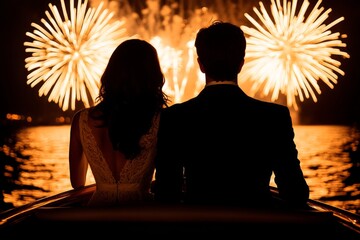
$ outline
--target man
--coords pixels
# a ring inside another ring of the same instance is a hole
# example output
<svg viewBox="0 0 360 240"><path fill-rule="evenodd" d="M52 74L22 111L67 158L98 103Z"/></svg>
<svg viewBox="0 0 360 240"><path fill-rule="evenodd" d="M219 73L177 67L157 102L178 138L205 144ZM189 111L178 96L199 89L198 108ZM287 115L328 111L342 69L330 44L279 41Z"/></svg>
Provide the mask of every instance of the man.
<svg viewBox="0 0 360 240"><path fill-rule="evenodd" d="M273 202L270 194L269 185L272 173L274 173L277 186L281 197L290 205L299 207L305 206L309 196L309 189L302 172L296 146L293 140L294 135L290 113L287 107L277 104L254 99L246 95L237 84L237 77L244 63L246 41L243 32L239 27L229 23L217 21L208 27L200 30L196 37L195 46L197 51L199 68L206 76L206 85L199 95L183 103L177 104L165 109L162 114L158 136L158 154L155 161L156 173L156 179L154 189L155 199L162 202L183 202L191 204L209 204L232 205L250 207L269 206Z"/></svg>

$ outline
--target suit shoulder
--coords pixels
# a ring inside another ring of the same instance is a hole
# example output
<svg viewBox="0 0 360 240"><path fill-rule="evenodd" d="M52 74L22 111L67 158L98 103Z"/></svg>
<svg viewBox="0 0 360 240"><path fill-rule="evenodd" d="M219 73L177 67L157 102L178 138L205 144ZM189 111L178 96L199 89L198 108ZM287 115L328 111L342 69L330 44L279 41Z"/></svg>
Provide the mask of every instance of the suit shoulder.
<svg viewBox="0 0 360 240"><path fill-rule="evenodd" d="M252 100L258 104L258 106L259 106L265 109L269 109L271 110L278 111L289 112L289 111L288 107L277 103L264 101L262 100L254 99Z"/></svg>
<svg viewBox="0 0 360 240"><path fill-rule="evenodd" d="M163 109L163 112L168 113L178 112L189 111L192 107L190 106L193 106L194 99L190 99L190 100L180 103L176 103L170 106Z"/></svg>
<svg viewBox="0 0 360 240"><path fill-rule="evenodd" d="M253 114L262 118L266 117L268 120L273 119L274 121L278 121L279 119L283 119L283 120L291 118L291 116L290 111L288 107L277 103L264 101L262 100L254 99L252 104L251 104L247 107L251 108L248 110Z"/></svg>

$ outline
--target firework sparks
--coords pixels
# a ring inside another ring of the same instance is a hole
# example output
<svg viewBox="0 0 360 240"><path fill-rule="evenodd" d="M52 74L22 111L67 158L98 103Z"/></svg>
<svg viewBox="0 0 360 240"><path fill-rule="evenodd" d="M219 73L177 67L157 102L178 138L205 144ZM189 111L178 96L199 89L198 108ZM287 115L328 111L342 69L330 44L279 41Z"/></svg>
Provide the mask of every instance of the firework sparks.
<svg viewBox="0 0 360 240"><path fill-rule="evenodd" d="M345 52L340 50L341 47L346 47L346 44L339 40L340 33L332 33L330 29L338 23L344 20L344 16L339 18L327 25L323 23L328 17L331 9L324 11L324 7L318 8L322 1L319 0L313 9L306 18L305 14L309 6L309 1L305 0L301 6L296 16L297 0L289 1L284 0L282 6L279 0L271 0L271 7L272 19L269 15L262 2L259 2L260 8L260 12L256 7L252 8L260 20L259 22L245 12L245 16L256 28L251 28L243 25L241 27L245 34L248 34L245 64L239 78L240 83L248 81L252 82L251 91L253 95L260 92L267 97L272 91L271 100L276 101L281 93L286 96L288 106L298 110L296 98L303 102L305 98L312 98L314 102L317 102L316 93L321 95L321 91L317 81L321 80L332 89L337 82L338 74L344 75L344 72L339 68L342 63L332 58L333 54L347 58L351 57Z"/></svg>
<svg viewBox="0 0 360 240"><path fill-rule="evenodd" d="M138 29L142 30L139 35L150 42L157 49L162 69L166 80L163 89L169 97L172 103L177 103L185 101L193 97L198 94L205 84L205 79L196 63L196 51L194 45L194 39L199 28L207 25L213 14L205 8L197 9L199 8L192 9L193 13L186 18L179 13L183 7L176 3L172 3L174 4L159 6L151 4L147 8L142 10L142 25ZM154 16L160 16L159 20Z"/></svg>
<svg viewBox="0 0 360 240"><path fill-rule="evenodd" d="M77 8L74 7L74 0L70 0L70 13L68 17L64 0L61 0L61 6L63 14L63 19L56 6L49 4L51 12L45 11L48 21L41 19L44 27L32 22L31 26L35 28L32 33L26 31L26 35L32 38L33 42L26 42L23 44L27 47L25 51L33 54L25 59L26 64L25 66L29 72L28 77L27 84L33 87L39 83L43 83L39 90L39 97L49 94L48 101L53 101L58 104L65 112L71 103L71 109L75 111L75 102L81 100L86 107L88 107L93 104L98 94L100 82L100 78L106 66L108 60L111 54L116 47L124 38L123 36L125 31L122 21L112 19L113 13L107 10L102 8L102 3L95 8L87 8L88 0L83 1L79 0L77 4Z"/></svg>

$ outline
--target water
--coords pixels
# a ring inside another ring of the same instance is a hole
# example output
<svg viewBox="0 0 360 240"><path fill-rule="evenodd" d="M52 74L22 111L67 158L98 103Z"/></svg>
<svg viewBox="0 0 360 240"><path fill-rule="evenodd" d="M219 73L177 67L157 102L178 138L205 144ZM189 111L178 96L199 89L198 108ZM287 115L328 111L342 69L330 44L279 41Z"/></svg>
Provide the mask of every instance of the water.
<svg viewBox="0 0 360 240"><path fill-rule="evenodd" d="M330 125L310 126L294 125L295 141L298 148L303 171L310 188L310 197L355 213L360 214L360 191L359 156L354 154L359 154L359 130L346 126L336 126ZM17 183L17 188L12 190L11 193L5 193L5 201L18 206L31 202L37 199L55 194L70 189L68 161L68 151L70 128L69 124L60 126L42 126L25 128L19 132L17 146L27 158L20 159L21 169ZM89 184L94 182L93 176L89 172L87 182Z"/></svg>

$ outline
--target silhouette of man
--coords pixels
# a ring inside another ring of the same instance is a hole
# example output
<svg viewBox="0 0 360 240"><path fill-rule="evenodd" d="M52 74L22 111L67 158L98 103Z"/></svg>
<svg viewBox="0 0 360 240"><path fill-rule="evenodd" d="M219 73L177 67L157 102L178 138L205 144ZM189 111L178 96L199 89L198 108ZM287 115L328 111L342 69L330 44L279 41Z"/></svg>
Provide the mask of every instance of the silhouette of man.
<svg viewBox="0 0 360 240"><path fill-rule="evenodd" d="M197 96L183 103L173 105L165 109L161 116L158 138L157 156L155 162L156 172L154 190L155 200L163 202L183 202L191 204L209 204L232 205L250 207L269 206L273 202L269 187L271 177L274 172L276 184L281 198L291 206L305 206L309 196L309 189L302 172L296 146L293 140L294 135L290 113L287 107L274 103L257 100L246 95L237 84L237 77L243 66L246 46L246 42L242 29L230 23L217 21L208 27L200 29L196 37L195 46L197 51L199 67L206 77L206 86Z"/></svg>

